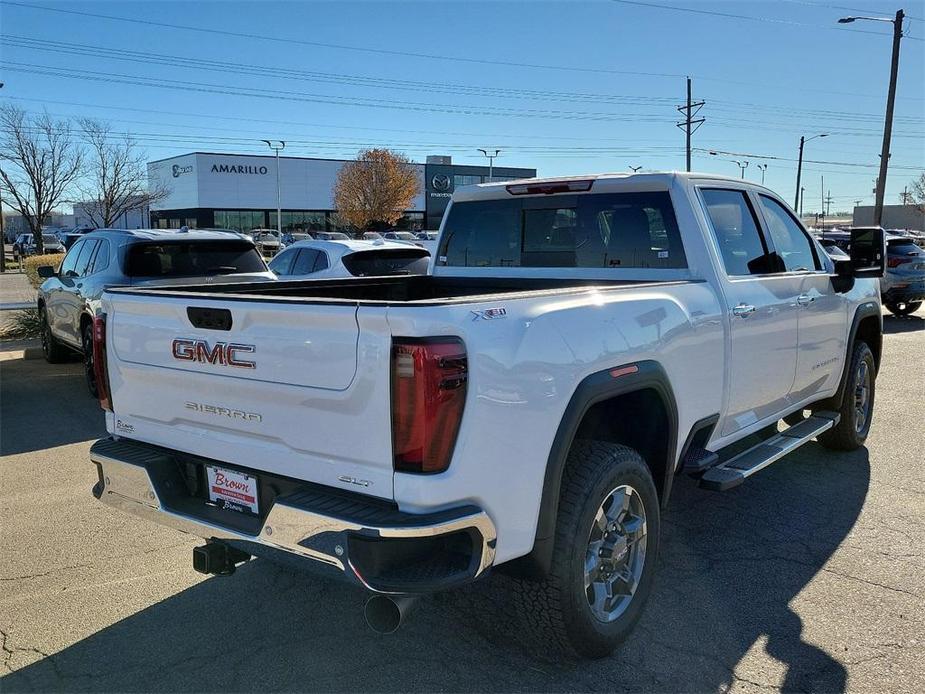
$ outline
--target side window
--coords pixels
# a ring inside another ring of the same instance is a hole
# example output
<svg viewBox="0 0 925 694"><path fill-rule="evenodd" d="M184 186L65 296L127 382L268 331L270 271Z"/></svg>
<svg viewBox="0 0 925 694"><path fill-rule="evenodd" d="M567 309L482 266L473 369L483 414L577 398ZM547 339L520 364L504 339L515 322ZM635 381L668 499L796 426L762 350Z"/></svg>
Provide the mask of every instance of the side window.
<svg viewBox="0 0 925 694"><path fill-rule="evenodd" d="M772 240L778 255L782 258L787 271L802 271L819 269L818 263L807 235L789 213L775 200L763 195L758 195L763 212L768 232Z"/></svg>
<svg viewBox="0 0 925 694"><path fill-rule="evenodd" d="M312 272L318 272L322 270L327 269L329 265L326 253L319 251L316 258L313 268Z"/></svg>
<svg viewBox="0 0 925 694"><path fill-rule="evenodd" d="M773 262L774 257L769 255L758 226L757 220L744 190L702 189L701 193L705 204L707 215L711 222L719 251L727 274L731 276L741 276L774 272L783 269Z"/></svg>
<svg viewBox="0 0 925 694"><path fill-rule="evenodd" d="M305 275L313 272L318 252L317 250L306 248L300 249L298 257L293 265L291 275Z"/></svg>
<svg viewBox="0 0 925 694"><path fill-rule="evenodd" d="M77 260L76 266L74 270L76 276L81 277L85 276L87 274L93 254L96 249L98 243L95 239L85 241Z"/></svg>
<svg viewBox="0 0 925 694"><path fill-rule="evenodd" d="M282 252L272 259L269 264L269 269L279 275L289 275L291 266L294 259L298 253L298 249L293 249Z"/></svg>
<svg viewBox="0 0 925 694"><path fill-rule="evenodd" d="M91 266L88 270L88 274L100 272L108 268L109 264L110 248L109 241L101 238L98 242L97 250L92 262Z"/></svg>
<svg viewBox="0 0 925 694"><path fill-rule="evenodd" d="M60 277L72 277L77 276L75 270L78 258L87 242L81 240L73 245L65 257L59 270Z"/></svg>

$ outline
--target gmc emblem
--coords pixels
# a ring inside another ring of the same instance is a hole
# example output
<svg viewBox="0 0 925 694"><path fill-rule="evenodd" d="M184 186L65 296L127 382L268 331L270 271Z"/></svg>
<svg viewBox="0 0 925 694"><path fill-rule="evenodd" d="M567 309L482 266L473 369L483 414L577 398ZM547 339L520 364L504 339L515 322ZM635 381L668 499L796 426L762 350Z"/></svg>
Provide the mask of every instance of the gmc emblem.
<svg viewBox="0 0 925 694"><path fill-rule="evenodd" d="M255 362L237 357L238 353L255 353L255 346L242 344L218 342L211 348L206 340L196 339L173 339L171 348L173 357L179 360L252 369L256 368Z"/></svg>

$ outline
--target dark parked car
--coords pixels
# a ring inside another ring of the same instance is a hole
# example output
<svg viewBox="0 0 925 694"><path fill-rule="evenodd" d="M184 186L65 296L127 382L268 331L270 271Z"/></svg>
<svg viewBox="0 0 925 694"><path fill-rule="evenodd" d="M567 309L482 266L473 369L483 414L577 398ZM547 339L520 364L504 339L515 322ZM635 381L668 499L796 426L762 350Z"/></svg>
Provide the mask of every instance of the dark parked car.
<svg viewBox="0 0 925 694"><path fill-rule="evenodd" d="M83 354L87 380L91 393L96 394L92 348L92 327L104 289L119 285L185 284L271 280L276 279L250 239L221 232L162 230L131 230L103 229L81 236L69 250L57 271L51 266L38 267L38 274L45 279L38 292L38 306L41 322L42 347L46 360L53 363L63 360L71 349Z"/></svg>
<svg viewBox="0 0 925 694"><path fill-rule="evenodd" d="M887 236L887 266L881 282L882 302L893 315L905 316L914 312L920 308L925 297L925 250L916 245L911 238L899 236Z"/></svg>

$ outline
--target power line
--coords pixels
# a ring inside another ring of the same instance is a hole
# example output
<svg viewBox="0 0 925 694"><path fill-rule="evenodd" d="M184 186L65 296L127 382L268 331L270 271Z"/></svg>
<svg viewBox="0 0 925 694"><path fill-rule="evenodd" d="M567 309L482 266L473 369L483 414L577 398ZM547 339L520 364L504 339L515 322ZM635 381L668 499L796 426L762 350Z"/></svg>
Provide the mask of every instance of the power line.
<svg viewBox="0 0 925 694"><path fill-rule="evenodd" d="M495 60L374 48L359 46L312 41L260 34L238 32L197 26L175 24L53 7L42 6L29 3L4 0L5 6L16 6L36 10L61 13L115 21L124 22L238 38L262 40L293 45L299 45L385 55L490 65L575 72L627 75L649 77L680 78L685 76L680 74L618 70L605 68L553 65L500 60Z"/></svg>
<svg viewBox="0 0 925 694"><path fill-rule="evenodd" d="M819 29L857 33L871 34L879 36L888 36L883 32L842 27L835 25L813 24L784 19L746 15L704 9L666 5L638 0L610 0L615 3L671 11L749 21L801 27L806 28ZM920 37L916 40L923 41ZM906 37L915 39L917 37Z"/></svg>
<svg viewBox="0 0 925 694"><path fill-rule="evenodd" d="M278 100L405 110L494 116L613 121L634 121L644 118L651 122L669 122L671 120L658 114L619 114L604 112L572 111L543 109L516 109L484 106L477 108L456 105L401 101L294 92L290 90L278 90L146 77L65 67L58 67L2 60L2 64L12 71L56 77L196 92L221 94Z"/></svg>

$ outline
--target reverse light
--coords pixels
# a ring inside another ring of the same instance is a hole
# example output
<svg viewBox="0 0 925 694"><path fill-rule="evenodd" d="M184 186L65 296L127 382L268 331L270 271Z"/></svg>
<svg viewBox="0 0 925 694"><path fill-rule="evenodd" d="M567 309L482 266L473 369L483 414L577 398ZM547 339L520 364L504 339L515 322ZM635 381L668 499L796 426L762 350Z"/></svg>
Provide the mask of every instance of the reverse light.
<svg viewBox="0 0 925 694"><path fill-rule="evenodd" d="M392 437L394 468L398 472L436 473L445 471L449 466L461 420L466 397L468 370L466 351L461 339L451 337L422 339L395 339L392 350Z"/></svg>
<svg viewBox="0 0 925 694"><path fill-rule="evenodd" d="M106 339L106 315L102 314L93 318L92 334L93 366L99 402L102 409L111 412L113 411L108 379Z"/></svg>
<svg viewBox="0 0 925 694"><path fill-rule="evenodd" d="M507 192L512 195L539 194L549 194L573 192L585 192L590 190L595 179L585 179L583 180L573 180L553 181L518 184L514 184L506 186Z"/></svg>

